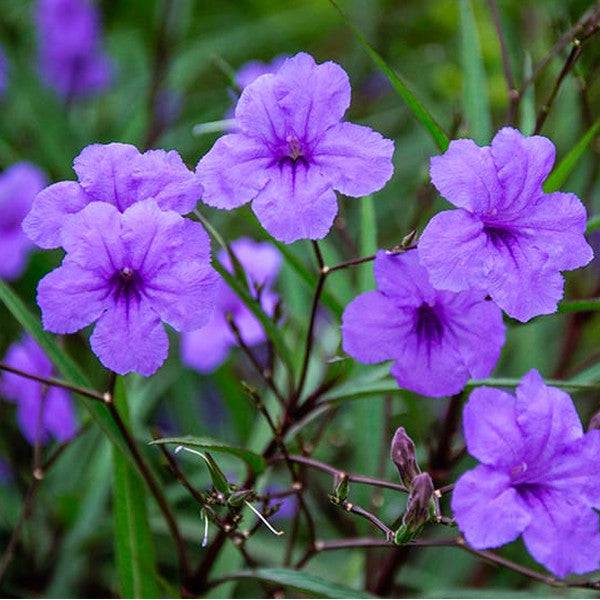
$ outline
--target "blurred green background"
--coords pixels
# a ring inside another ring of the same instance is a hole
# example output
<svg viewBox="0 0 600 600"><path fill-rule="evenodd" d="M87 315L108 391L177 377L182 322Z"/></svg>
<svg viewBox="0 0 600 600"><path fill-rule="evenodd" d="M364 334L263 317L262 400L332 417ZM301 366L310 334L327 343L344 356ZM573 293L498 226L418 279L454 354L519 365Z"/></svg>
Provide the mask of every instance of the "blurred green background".
<svg viewBox="0 0 600 600"><path fill-rule="evenodd" d="M152 146L177 150L192 169L220 134L193 135L194 125L222 119L233 103L229 72L254 59L269 61L277 55L308 51L320 62L334 59L349 73L354 93L348 119L368 125L395 141L395 176L373 199L376 228L366 226L372 215L361 200L339 199L344 228L334 227L323 247L330 264L373 251L375 239L378 247L391 247L445 204L428 186L428 160L437 151L426 131L413 117L328 0L171 0L167 14L163 0L105 0L100 2L107 50L117 67L113 85L101 95L65 106L38 78L32 1L0 0L0 42L10 62L7 93L0 103L0 169L22 159L36 163L55 181L74 178L71 161L88 143L118 141L146 146L154 107L153 84L159 59L160 129ZM339 5L392 67L399 73L450 136L486 136L504 124L509 102L499 46L487 2L472 0L479 50L463 23L458 0L347 0ZM13 561L1 585L2 595L20 597L116 596L120 593L114 558L110 446L98 429L93 426L64 453L42 484ZM269 433L247 401L238 382L243 379L260 386L247 361L237 350L215 374L203 377L182 366L173 335L168 363L151 379L126 378L134 430L141 442L150 440L153 427L179 434L205 435L260 451ZM384 460L394 427L403 424L416 442L424 466L445 410L445 402L403 393L387 400L378 395L338 405L315 456L340 468L397 480L393 466ZM515 574L490 567L454 548L413 549L400 567L388 596L529 597L565 595ZM535 366L546 376L570 377L600 361L598 319L560 314L519 325L509 323L507 342L496 375L518 378ZM593 3L585 0L500 0L499 4L513 71L518 83ZM592 37L561 88L542 133L553 139L561 159L600 115L600 44ZM0 457L9 467L11 475L0 487L0 549L4 547L19 516L31 475L31 451L15 424L14 405L0 401ZM325 309L317 324L317 357L308 375L310 388L335 371L348 380L380 376L386 371L352 365L339 351L339 321ZM277 285L286 317L283 332L299 363L312 291L286 261ZM356 550L324 553L311 561L308 571L359 590L383 554ZM320 538L373 534L367 524L338 513L327 501L331 479L312 471L307 478ZM145 452L160 475L196 562L200 560L203 524L197 507L160 464L159 454L151 448ZM549 95L569 49L553 58L522 101L518 121L524 132L532 132L536 112ZM177 569L174 549L157 508L149 501L150 519L164 594L176 593ZM599 146L591 144L562 188L578 193L593 214L597 201ZM228 241L243 235L266 238L247 207L226 213L200 206L203 213ZM36 315L35 291L38 280L61 261L60 251L33 253L26 272L12 287ZM370 265L331 276L327 288L341 305L372 285ZM72 336L62 342L99 389L106 389L107 377L82 336ZM352 487L353 501L377 508L389 524L402 512L405 497L389 492L372 496L368 488ZM262 529L247 546L264 565L279 565L287 543ZM490 122L468 122L473 92L464 78L470 62L481 58L484 71L475 103L489 107ZM567 298L589 297L597 287L600 272L595 264L568 277ZM20 326L4 307L0 305L0 356L20 334ZM213 596L252 597L265 591L253 582L216 587ZM231 544L221 553L215 574L238 570L242 563ZM195 483L206 488L209 482L197 461L183 456L180 462ZM582 393L575 398L584 423L597 408L597 398ZM310 245L300 242L288 248L308 270L314 267ZM535 566L518 541L502 551L504 555L529 566ZM233 481L242 476L239 463L220 455L219 464ZM285 469L269 474L269 485L287 486ZM576 340L565 350L565 332L576 322ZM450 482L471 463L464 459L446 478ZM302 432L309 441L319 428L319 419ZM273 523L289 531L290 519L274 516Z"/></svg>

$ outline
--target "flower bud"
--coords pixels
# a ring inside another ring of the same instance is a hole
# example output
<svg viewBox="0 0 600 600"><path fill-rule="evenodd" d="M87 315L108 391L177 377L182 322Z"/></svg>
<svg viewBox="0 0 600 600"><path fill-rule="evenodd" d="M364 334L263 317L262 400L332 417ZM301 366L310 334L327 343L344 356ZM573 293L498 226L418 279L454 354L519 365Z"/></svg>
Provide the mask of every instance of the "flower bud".
<svg viewBox="0 0 600 600"><path fill-rule="evenodd" d="M395 534L395 541L397 544L406 543L418 535L424 525L430 518L430 511L431 501L434 491L434 486L431 478L428 473L423 473L416 476L412 483L413 487L408 499L407 507L402 520L402 525Z"/></svg>
<svg viewBox="0 0 600 600"><path fill-rule="evenodd" d="M404 427L399 427L396 432L391 443L390 456L392 460L398 469L402 482L408 489L412 488L413 480L421 473L416 460L415 446L412 440L406 433Z"/></svg>

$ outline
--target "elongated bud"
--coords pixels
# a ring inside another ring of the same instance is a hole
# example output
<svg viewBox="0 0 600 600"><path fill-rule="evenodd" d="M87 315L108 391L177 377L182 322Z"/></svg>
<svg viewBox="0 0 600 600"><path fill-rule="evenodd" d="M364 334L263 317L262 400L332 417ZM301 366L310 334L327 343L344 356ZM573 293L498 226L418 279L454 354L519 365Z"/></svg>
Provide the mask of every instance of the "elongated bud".
<svg viewBox="0 0 600 600"><path fill-rule="evenodd" d="M434 486L431 478L428 473L423 473L416 476L412 483L413 487L408 499L407 507L403 517L402 524L399 529L395 532L394 540L396 544L402 544L408 542L416 537L430 517L431 502L434 491Z"/></svg>
<svg viewBox="0 0 600 600"><path fill-rule="evenodd" d="M407 434L403 427L399 427L396 432L391 443L390 456L392 460L398 469L402 482L408 489L412 488L413 480L421 473L416 460L415 446L412 440Z"/></svg>
<svg viewBox="0 0 600 600"><path fill-rule="evenodd" d="M600 430L600 411L598 411L598 412L594 414L590 420L588 428L589 431L596 429L596 430Z"/></svg>

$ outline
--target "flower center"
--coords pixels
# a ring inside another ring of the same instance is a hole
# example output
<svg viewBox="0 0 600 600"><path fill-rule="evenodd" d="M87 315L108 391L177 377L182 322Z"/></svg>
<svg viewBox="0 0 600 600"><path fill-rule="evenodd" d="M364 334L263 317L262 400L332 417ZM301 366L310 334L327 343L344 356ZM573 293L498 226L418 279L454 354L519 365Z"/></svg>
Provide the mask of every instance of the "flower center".
<svg viewBox="0 0 600 600"><path fill-rule="evenodd" d="M288 157L295 161L299 159L304 156L304 154L301 143L296 136L292 135L288 135L286 140L288 147Z"/></svg>
<svg viewBox="0 0 600 600"><path fill-rule="evenodd" d="M515 233L512 229L494 225L484 225L484 232L490 241L496 248L505 247L509 248L515 238Z"/></svg>
<svg viewBox="0 0 600 600"><path fill-rule="evenodd" d="M142 285L142 280L139 274L129 267L124 267L114 273L110 280L112 292L116 301L122 298L124 298L128 300L132 298L138 299L141 297Z"/></svg>
<svg viewBox="0 0 600 600"><path fill-rule="evenodd" d="M424 302L416 309L416 333L420 342L424 341L428 343L433 342L439 343L443 335L443 324L439 316L434 307Z"/></svg>

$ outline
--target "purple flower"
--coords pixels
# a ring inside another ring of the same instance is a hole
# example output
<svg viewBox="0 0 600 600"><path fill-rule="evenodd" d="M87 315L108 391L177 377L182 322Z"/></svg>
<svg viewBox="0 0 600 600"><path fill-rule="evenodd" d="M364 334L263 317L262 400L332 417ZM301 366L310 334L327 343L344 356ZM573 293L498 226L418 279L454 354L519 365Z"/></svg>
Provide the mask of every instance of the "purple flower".
<svg viewBox="0 0 600 600"><path fill-rule="evenodd" d="M553 313L564 291L561 270L570 270L586 265L594 256L584 237L586 222L586 209L574 194L559 192L544 194L542 186L554 163L555 149L550 140L539 136L526 137L516 130L505 127L497 133L490 147L479 147L471 140L452 141L446 153L431 160L431 179L441 194L459 209L437 214L427 226L419 243L421 260L428 270L432 285L442 289L460 291L476 287L485 290L506 313L521 321L526 321L537 315Z"/></svg>
<svg viewBox="0 0 600 600"><path fill-rule="evenodd" d="M44 328L55 333L72 333L96 321L96 326L91 338L92 349L106 367L120 374L134 371L146 376L153 374L162 364L168 355L168 338L161 321L166 322L178 331L198 329L208 321L213 309L218 274L210 266L210 243L206 233L200 224L185 219L173 211L162 211L153 199L133 204L122 213L113 205L105 202L92 202L78 213L67 217L61 233L62 244L67 253L62 265L40 281L38 288L38 303L41 308Z"/></svg>
<svg viewBox="0 0 600 600"><path fill-rule="evenodd" d="M21 162L13 165L0 175L0 278L13 279L21 275L25 267L28 254L33 246L21 228L21 224L31 207L36 195L46 184L46 178L44 174L38 167L26 162Z"/></svg>
<svg viewBox="0 0 600 600"><path fill-rule="evenodd" d="M201 329L182 335L182 358L185 363L203 373L212 372L225 360L231 347L236 345L236 340L227 321L227 315L231 315L245 343L250 347L265 341L266 337L262 326L253 314L222 279L218 289L215 313L209 322ZM280 269L281 257L278 251L268 242L256 242L247 238L241 238L231 243L231 248L247 274L248 282L253 295L260 293L260 302L266 313L272 315L278 298L271 288ZM219 255L219 261L232 273L233 269L227 252L223 251Z"/></svg>
<svg viewBox="0 0 600 600"><path fill-rule="evenodd" d="M23 223L24 230L35 243L44 248L53 248L61 245L61 228L67 215L78 212L90 203L97 201L109 203L122 212L135 203L149 199L154 199L161 209L172 210L182 214L190 212L195 206L202 193L202 187L194 173L188 170L176 151L151 150L141 154L133 145L117 143L104 144L94 144L86 147L74 161L74 169L80 181L64 181L49 186L36 197L31 211Z"/></svg>
<svg viewBox="0 0 600 600"><path fill-rule="evenodd" d="M235 82L242 90L262 75L276 73L288 58L287 56L276 56L269 64L261 61L255 60L247 62L235 73Z"/></svg>
<svg viewBox="0 0 600 600"><path fill-rule="evenodd" d="M37 8L37 21L40 71L45 82L65 99L86 96L100 91L107 87L110 82L112 71L112 63L101 47L101 29L98 9L88 0L39 0Z"/></svg>
<svg viewBox="0 0 600 600"><path fill-rule="evenodd" d="M401 254L393 255L380 250L376 256L374 269L378 290L362 293L346 307L342 319L343 349L352 357L364 363L375 363L394 359L391 371L399 386L427 396L438 397L458 393L470 378L488 377L497 362L505 337L501 311L491 302L485 300L485 294L479 291L470 291L458 293L435 290L429 282L426 271L419 263L418 249Z"/></svg>
<svg viewBox="0 0 600 600"><path fill-rule="evenodd" d="M71 439L76 432L76 419L70 396L64 389L56 387L48 387L40 383L5 371L0 382L0 394L17 404L17 420L24 437L33 445L38 441L45 444L51 436L61 442ZM52 364L43 351L31 337L25 336L22 340L11 345L4 359L5 364L38 376L49 377L53 375Z"/></svg>
<svg viewBox="0 0 600 600"><path fill-rule="evenodd" d="M600 566L600 532L597 513L592 508L600 508L600 471L597 466L600 453L600 431L594 430L584 435L580 421L570 397L561 390L546 386L537 371L532 370L522 380L516 391L516 397L498 389L483 387L474 391L464 409L463 424L467 448L482 464L464 474L457 483L453 492L452 507L458 524L470 545L478 549L497 547L512 541L521 534L528 550L534 558L558 576L595 570Z"/></svg>
<svg viewBox="0 0 600 600"><path fill-rule="evenodd" d="M203 199L206 203L217 208L234 209L252 200L252 207L260 222L271 235L287 243L300 239L319 239L327 234L337 213L337 202L334 190L350 196L362 196L380 189L392 175L393 143L368 128L341 121L350 103L350 85L345 71L332 61L317 65L311 56L301 53L286 60L276 74L263 75L244 89L236 108L235 116L239 132L222 136L199 163L197 170L205 189Z"/></svg>

